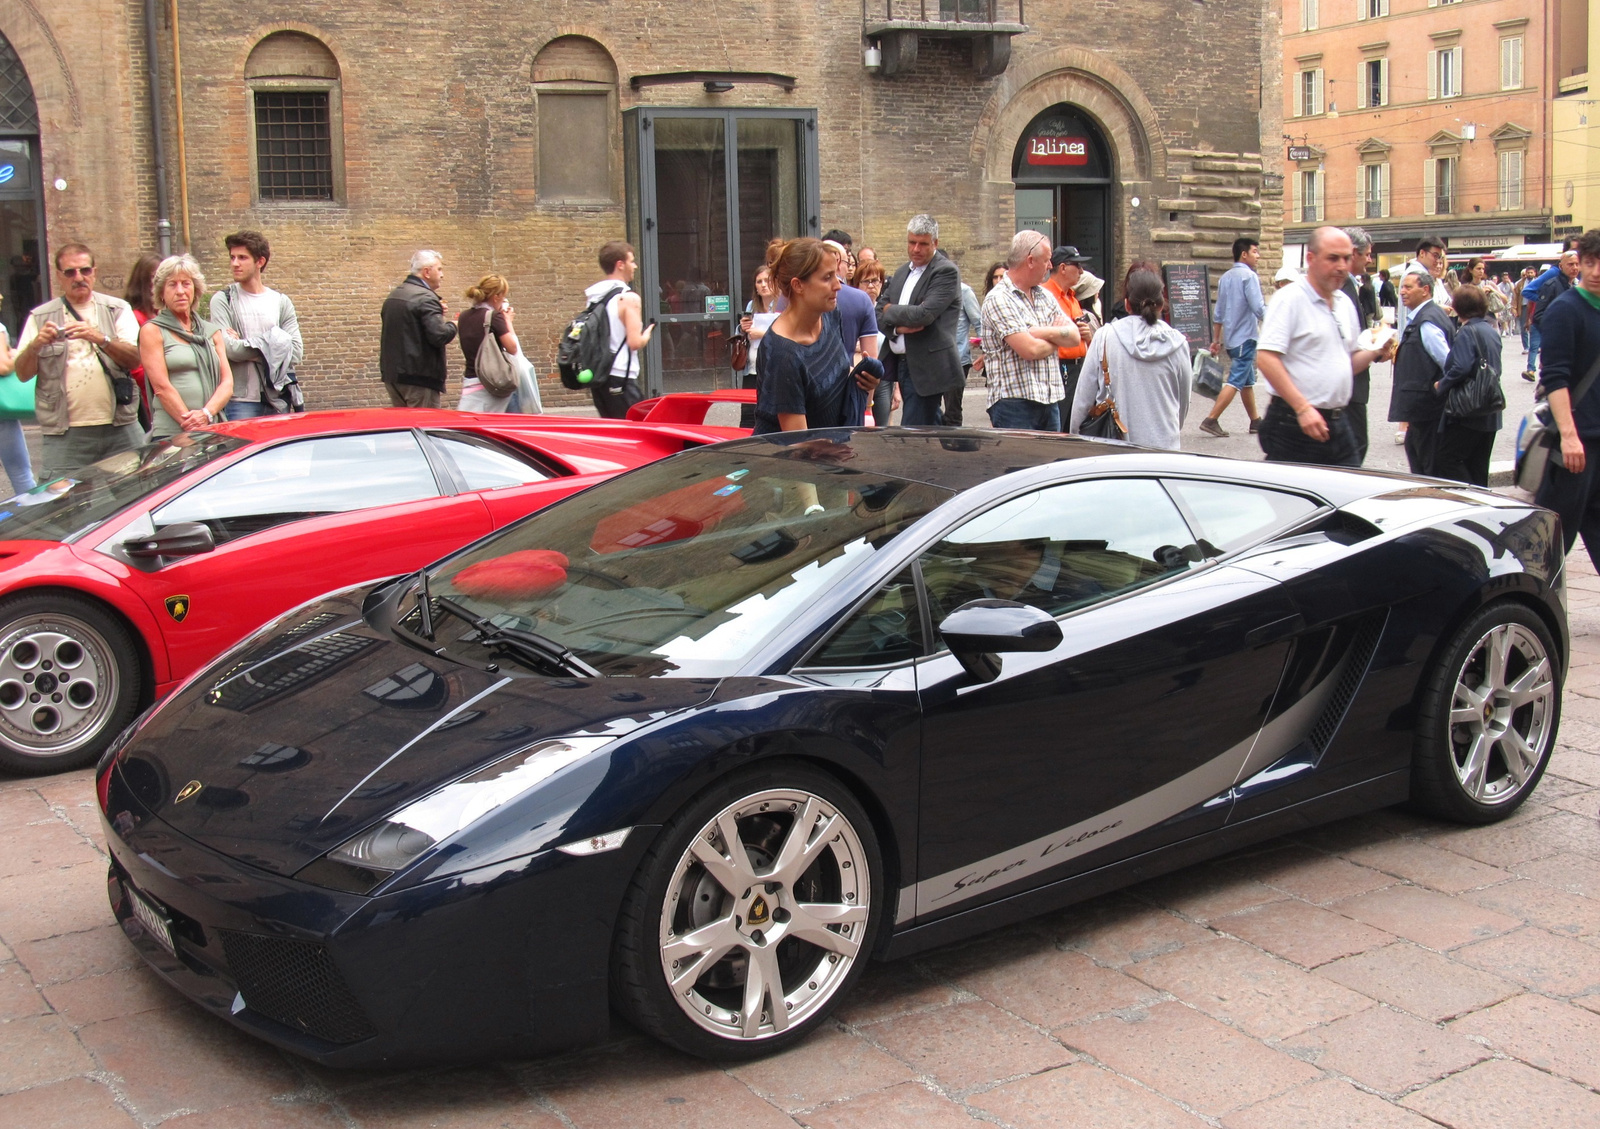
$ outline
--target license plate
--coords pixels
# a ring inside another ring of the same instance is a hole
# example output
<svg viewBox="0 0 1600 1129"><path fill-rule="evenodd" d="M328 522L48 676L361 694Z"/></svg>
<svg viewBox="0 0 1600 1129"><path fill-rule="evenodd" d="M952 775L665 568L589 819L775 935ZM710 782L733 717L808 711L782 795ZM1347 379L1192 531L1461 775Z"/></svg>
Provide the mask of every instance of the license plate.
<svg viewBox="0 0 1600 1129"><path fill-rule="evenodd" d="M155 941L171 954L176 955L170 921L165 914L136 891L128 887L133 915L150 938Z"/></svg>

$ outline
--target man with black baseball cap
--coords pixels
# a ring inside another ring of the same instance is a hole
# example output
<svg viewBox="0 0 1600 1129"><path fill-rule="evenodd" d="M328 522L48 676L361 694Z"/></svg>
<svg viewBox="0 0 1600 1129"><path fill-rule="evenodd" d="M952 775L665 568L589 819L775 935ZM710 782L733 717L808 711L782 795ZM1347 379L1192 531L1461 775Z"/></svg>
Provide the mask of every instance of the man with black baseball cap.
<svg viewBox="0 0 1600 1129"><path fill-rule="evenodd" d="M1091 260L1070 244L1054 247L1051 258L1051 273L1044 283L1045 288L1053 295L1065 314L1079 328L1081 340L1077 345L1060 347L1057 354L1066 395L1061 407L1063 430L1067 423L1081 368L1093 331L1087 322L1075 289L1083 273L1083 265Z"/></svg>

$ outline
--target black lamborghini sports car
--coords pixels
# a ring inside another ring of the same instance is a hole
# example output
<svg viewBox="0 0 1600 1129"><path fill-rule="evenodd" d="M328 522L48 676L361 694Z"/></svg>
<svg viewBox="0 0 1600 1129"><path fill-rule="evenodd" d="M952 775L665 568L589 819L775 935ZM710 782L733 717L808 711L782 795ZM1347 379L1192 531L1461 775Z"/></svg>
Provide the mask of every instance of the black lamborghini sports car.
<svg viewBox="0 0 1600 1129"><path fill-rule="evenodd" d="M195 1001L263 1039L329 1065L531 1054L601 1036L613 1008L661 1040L709 1058L754 1057L788 1045L819 1025L872 959L911 954L1295 829L1405 800L1448 820L1503 819L1533 791L1555 743L1567 642L1560 527L1551 513L1476 489L1406 476L1241 462L1044 434L888 429L790 433L696 448L591 487L414 574L337 593L277 619L197 675L113 743L96 775L111 861L109 897L128 937L153 967Z"/></svg>

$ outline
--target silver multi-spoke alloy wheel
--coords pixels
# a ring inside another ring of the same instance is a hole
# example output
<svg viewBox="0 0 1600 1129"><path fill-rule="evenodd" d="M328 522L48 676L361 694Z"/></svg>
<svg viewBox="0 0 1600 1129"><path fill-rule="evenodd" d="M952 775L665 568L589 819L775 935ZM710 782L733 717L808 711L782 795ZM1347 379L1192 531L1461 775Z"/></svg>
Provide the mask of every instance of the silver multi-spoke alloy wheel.
<svg viewBox="0 0 1600 1129"><path fill-rule="evenodd" d="M111 645L97 629L73 615L38 612L7 623L0 638L0 739L25 757L52 757L78 750L101 735L118 702L119 672Z"/></svg>
<svg viewBox="0 0 1600 1129"><path fill-rule="evenodd" d="M860 834L835 804L802 788L777 788L748 795L723 808L698 831L678 861L666 888L659 929L661 968L677 1005L699 1028L734 1042L770 1039L824 1009L845 982L862 949L871 910L871 869Z"/></svg>
<svg viewBox="0 0 1600 1129"><path fill-rule="evenodd" d="M1542 640L1522 623L1498 623L1477 640L1456 675L1449 717L1449 736L1455 774L1465 794L1482 805L1507 803L1520 794L1541 763L1551 737L1557 691L1551 659Z"/></svg>

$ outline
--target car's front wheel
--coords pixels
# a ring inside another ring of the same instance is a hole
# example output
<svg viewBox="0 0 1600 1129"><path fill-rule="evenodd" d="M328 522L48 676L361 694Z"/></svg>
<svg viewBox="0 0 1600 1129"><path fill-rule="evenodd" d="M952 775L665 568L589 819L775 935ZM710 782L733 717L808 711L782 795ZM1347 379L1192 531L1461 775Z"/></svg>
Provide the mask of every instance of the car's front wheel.
<svg viewBox="0 0 1600 1129"><path fill-rule="evenodd" d="M1505 818L1526 800L1543 774L1555 742L1560 706L1560 674L1556 649L1549 631L1537 614L1518 603L1500 602L1481 609L1458 630L1424 686L1412 772L1412 804L1432 814L1468 823L1489 823Z"/></svg>
<svg viewBox="0 0 1600 1129"><path fill-rule="evenodd" d="M772 1053L800 1039L821 1023L861 973L879 925L885 896L878 843L864 810L836 780L808 766L784 762L734 775L691 803L665 827L641 865L622 906L613 963L615 1000L624 1014L645 1031L682 1050L707 1058L744 1059Z"/></svg>
<svg viewBox="0 0 1600 1129"><path fill-rule="evenodd" d="M0 604L0 768L28 775L54 773L90 764L136 715L142 691L141 670L135 645L124 626L94 602L70 595L41 594L15 597Z"/></svg>

